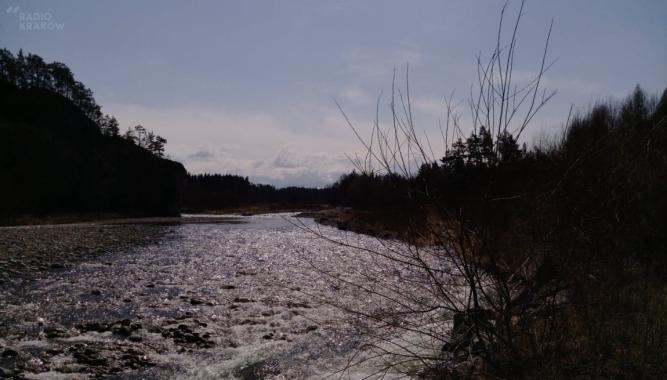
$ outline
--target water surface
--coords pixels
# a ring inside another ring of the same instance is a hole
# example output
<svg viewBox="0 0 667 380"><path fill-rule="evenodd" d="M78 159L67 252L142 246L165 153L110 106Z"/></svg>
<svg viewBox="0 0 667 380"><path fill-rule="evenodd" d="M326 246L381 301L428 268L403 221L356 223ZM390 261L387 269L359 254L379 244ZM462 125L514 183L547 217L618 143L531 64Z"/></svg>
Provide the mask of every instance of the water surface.
<svg viewBox="0 0 667 380"><path fill-rule="evenodd" d="M363 346L365 322L354 323L339 309L340 305L370 312L382 306L382 302L350 283L371 283L380 274L386 279L399 273L379 273L373 257L366 257L358 250L328 241L293 224L295 220L284 214L220 219L203 216L125 223L100 223L4 228L0 229L0 274L0 346L10 354L3 356L0 366L30 378L74 378L97 377L126 378L322 378L343 368L351 354ZM330 238L370 248L382 245L377 239L316 225L306 219L306 226L314 228ZM352 378L361 378L376 371L374 365L364 364L347 373Z"/></svg>

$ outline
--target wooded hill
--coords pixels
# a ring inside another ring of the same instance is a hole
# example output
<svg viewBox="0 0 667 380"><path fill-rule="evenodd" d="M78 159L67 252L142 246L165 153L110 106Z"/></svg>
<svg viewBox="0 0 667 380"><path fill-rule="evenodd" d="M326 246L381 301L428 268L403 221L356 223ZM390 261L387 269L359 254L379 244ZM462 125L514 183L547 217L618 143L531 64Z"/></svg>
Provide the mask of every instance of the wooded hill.
<svg viewBox="0 0 667 380"><path fill-rule="evenodd" d="M162 157L165 140L141 128L131 130L122 137L118 132L118 124L113 117L102 114L90 91L74 79L65 65L57 63L45 64L38 56L30 55L26 58L14 57L6 50L2 50L0 56L0 167L2 173L0 187L0 219L10 220L21 215L39 216L44 215L90 213L111 213L127 215L178 215L180 208L180 200L187 173L181 164Z"/></svg>

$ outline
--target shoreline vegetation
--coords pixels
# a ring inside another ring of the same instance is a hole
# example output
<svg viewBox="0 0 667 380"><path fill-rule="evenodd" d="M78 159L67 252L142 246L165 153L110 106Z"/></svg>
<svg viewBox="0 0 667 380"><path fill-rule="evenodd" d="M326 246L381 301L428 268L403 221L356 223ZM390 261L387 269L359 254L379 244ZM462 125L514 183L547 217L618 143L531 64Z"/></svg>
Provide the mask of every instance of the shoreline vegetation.
<svg viewBox="0 0 667 380"><path fill-rule="evenodd" d="M108 224L153 222L176 223L186 220L183 216L187 215L188 222L199 215L240 216L249 216L278 213L294 213L296 218L311 218L316 222L320 224L334 227L344 231L349 231L384 239L409 240L405 233L405 225L397 220L394 212L380 213L376 211L360 210L349 207L336 207L324 204L298 205L266 204L262 205L243 206L209 210L183 210L182 215L175 217L160 217L140 216L130 217L126 215L109 213L101 214L69 214L47 215L21 215L0 221L0 227L15 227L68 224ZM206 217L202 221L207 221Z"/></svg>
<svg viewBox="0 0 667 380"><path fill-rule="evenodd" d="M15 56L6 49L0 49L0 135L0 167L2 171L2 185L0 189L0 222L24 215L62 215L119 214L130 216L177 216L181 208L180 201L187 172L182 164L164 157L164 139L138 125L121 136L118 124L113 116L103 114L94 99L90 90L76 80L67 66L58 62L47 63L39 56L20 52Z"/></svg>
<svg viewBox="0 0 667 380"><path fill-rule="evenodd" d="M406 375L427 379L500 378L524 379L659 378L667 372L667 200L667 89L661 94L646 94L639 86L624 100L596 104L585 112L567 115L561 136L529 147L520 138L540 109L556 94L543 89L543 75L551 66L547 56L551 31L549 26L540 66L532 79L514 84L512 73L523 1L508 41L503 41L503 7L495 49L487 61L477 57L478 78L469 98L471 127L465 134L453 99L445 99L446 118L442 133L446 149L438 156L419 138L413 120L407 70L403 88L394 76L388 126L377 119L367 141L338 106L367 153L353 161L356 169L324 189L282 188L251 183L246 176L213 174L188 174L182 164L164 158L164 139L138 125L121 136L115 117L103 114L91 94L62 63L46 63L37 55L0 51L0 132L8 138L0 140L0 167L6 168L0 188L1 223L24 223L88 221L101 217L178 216L181 212L250 215L275 212L294 212L322 224L404 243L391 258L398 274L405 269L415 281L412 293L389 287L372 287L367 294L384 296L393 306L375 315L360 315L391 329L408 330L432 343L428 353L397 351L388 353L389 359L411 360L421 367ZM405 326L410 317L421 322Z"/></svg>

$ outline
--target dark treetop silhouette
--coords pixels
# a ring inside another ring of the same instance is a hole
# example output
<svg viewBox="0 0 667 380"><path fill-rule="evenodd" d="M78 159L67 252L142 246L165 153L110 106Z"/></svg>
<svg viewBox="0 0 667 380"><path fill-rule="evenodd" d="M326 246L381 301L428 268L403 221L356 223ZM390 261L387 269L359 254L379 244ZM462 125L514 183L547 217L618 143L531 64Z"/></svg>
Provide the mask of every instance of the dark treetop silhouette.
<svg viewBox="0 0 667 380"><path fill-rule="evenodd" d="M3 48L0 52L0 132L3 137L0 141L0 167L2 171L2 185L0 189L0 218L10 218L20 215L70 214L81 213L118 213L128 215L178 215L180 208L180 199L187 172L181 164L162 157L166 140L138 126L120 137L117 120L112 116L103 115L90 90L75 80L66 65L56 62L47 64L38 55L18 53L16 57Z"/></svg>
<svg viewBox="0 0 667 380"><path fill-rule="evenodd" d="M612 377L657 378L666 371L667 305L664 298L667 269L667 199L663 193L667 185L667 90L659 97L647 97L639 87L622 103L597 105L589 113L572 118L561 140L532 148L520 147L515 135L480 125L466 139L459 134L440 161L425 162L417 173L385 174L362 170L348 174L327 189L276 188L250 183L247 178L229 175L188 175L181 164L163 158L165 140L138 125L121 137L116 119L102 113L88 89L75 80L67 67L59 63L46 64L39 56L0 50L0 216L111 212L138 215L176 215L181 209L181 195L187 183L185 205L194 211L269 202L298 204L326 202L374 212L394 210L405 230L427 236L430 227L423 215L434 211L440 220L463 226L460 238L475 264L500 284L518 282L523 290L518 297L508 297L490 315L494 323L476 326L492 337L483 348L488 370L504 378L533 378L548 372L551 378L583 378ZM515 276L529 257L536 266L526 277ZM433 378L444 371L436 366Z"/></svg>

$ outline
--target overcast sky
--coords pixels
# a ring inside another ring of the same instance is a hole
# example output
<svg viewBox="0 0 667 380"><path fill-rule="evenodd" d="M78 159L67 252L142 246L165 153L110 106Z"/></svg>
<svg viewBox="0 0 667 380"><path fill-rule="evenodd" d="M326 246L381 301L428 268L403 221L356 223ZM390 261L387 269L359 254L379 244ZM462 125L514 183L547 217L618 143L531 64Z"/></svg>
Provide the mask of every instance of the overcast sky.
<svg viewBox="0 0 667 380"><path fill-rule="evenodd" d="M431 1L339 1L335 0L271 1L56 1L0 0L0 47L34 53L69 65L79 80L92 89L104 112L115 115L124 129L139 123L168 139L167 153L193 173L216 172L248 175L252 181L282 185L323 186L352 168L343 154L358 151L360 147L333 102L336 98L360 129L368 132L375 115L375 102L380 91L389 92L394 68L402 71L410 64L410 84L417 127L430 134L435 150L439 151L437 119L443 115L442 98L453 93L464 101L476 77L475 54L489 52L493 45L502 1L435 0ZM568 1L528 0L519 34L517 76L527 75L538 66L550 19L555 19L549 57L559 59L544 79L547 86L559 93L535 120L526 136L527 142L559 132L571 104L582 109L597 101L625 97L637 83L653 94L663 91L667 83L667 1L572 0ZM31 18L49 22L42 30L27 30L21 22ZM379 111L387 111L389 99L385 94ZM519 1L513 1L509 11L515 11Z"/></svg>

